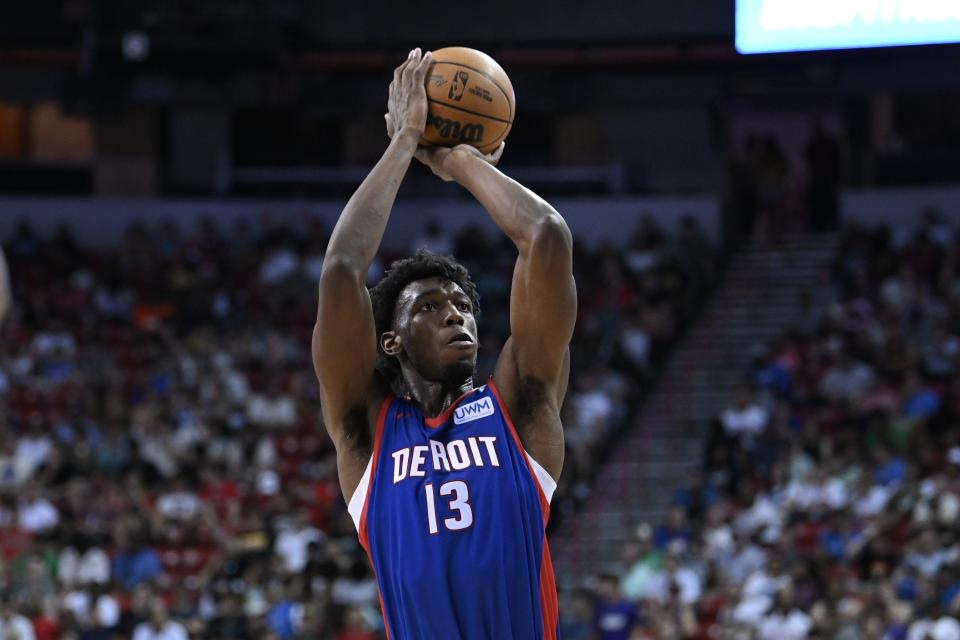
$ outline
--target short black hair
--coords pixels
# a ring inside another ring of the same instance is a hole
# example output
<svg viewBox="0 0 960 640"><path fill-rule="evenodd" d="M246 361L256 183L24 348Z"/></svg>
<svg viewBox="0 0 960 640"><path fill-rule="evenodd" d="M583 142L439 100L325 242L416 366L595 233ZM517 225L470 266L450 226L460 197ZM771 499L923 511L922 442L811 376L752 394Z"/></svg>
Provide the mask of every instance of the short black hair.
<svg viewBox="0 0 960 640"><path fill-rule="evenodd" d="M480 314L480 306L479 293L466 268L451 256L443 256L424 249L418 249L414 256L398 260L392 263L385 275L369 292L374 316L377 345L376 369L396 391L396 382L400 373L400 367L397 359L383 352L380 342L382 334L392 330L396 308L396 304L400 294L409 283L419 280L436 277L450 281L459 286L469 298L472 304L474 317L478 318Z"/></svg>

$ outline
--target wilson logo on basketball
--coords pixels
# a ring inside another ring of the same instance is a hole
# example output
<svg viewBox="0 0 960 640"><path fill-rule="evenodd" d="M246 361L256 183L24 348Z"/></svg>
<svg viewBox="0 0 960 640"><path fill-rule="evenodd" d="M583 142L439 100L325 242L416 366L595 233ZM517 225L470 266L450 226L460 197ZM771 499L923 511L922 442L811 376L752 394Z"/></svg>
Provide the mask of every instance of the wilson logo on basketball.
<svg viewBox="0 0 960 640"><path fill-rule="evenodd" d="M448 98L458 101L460 101L466 89L466 84L470 75L465 71L460 70L455 73L453 78L453 82L448 92Z"/></svg>
<svg viewBox="0 0 960 640"><path fill-rule="evenodd" d="M428 114L427 125L436 128L440 136L444 138L453 139L463 143L478 143L483 140L484 132L484 126L480 124L464 124L455 120L438 117L432 114Z"/></svg>
<svg viewBox="0 0 960 640"><path fill-rule="evenodd" d="M478 419L494 414L494 409L491 398L484 398L464 405L457 408L454 413L454 424L460 424Z"/></svg>

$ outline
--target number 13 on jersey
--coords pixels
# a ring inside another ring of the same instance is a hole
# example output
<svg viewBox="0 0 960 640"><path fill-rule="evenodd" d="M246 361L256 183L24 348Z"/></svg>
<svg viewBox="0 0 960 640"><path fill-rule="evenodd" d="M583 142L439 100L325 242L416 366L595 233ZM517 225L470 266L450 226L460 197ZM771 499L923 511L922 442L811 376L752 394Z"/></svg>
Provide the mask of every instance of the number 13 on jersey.
<svg viewBox="0 0 960 640"><path fill-rule="evenodd" d="M449 496L447 507L450 512L456 512L455 516L443 518L443 524L448 530L455 531L469 528L473 523L473 513L469 501L469 490L467 484L461 480L444 482L439 488L439 495L445 498ZM431 534L438 534L439 530L437 519L435 489L433 483L428 483L423 487L426 495L428 529Z"/></svg>

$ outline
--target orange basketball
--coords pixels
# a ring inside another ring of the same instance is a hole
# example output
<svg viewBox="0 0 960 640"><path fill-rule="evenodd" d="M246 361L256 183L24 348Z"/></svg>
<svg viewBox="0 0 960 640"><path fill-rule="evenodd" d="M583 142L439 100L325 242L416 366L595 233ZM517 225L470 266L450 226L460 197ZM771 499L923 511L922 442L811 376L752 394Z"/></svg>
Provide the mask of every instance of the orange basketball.
<svg viewBox="0 0 960 640"><path fill-rule="evenodd" d="M420 142L423 146L453 146L466 143L474 146L484 153L491 153L505 139L511 128L515 111L515 99L512 85L504 70L493 58L477 50L463 47L449 47L432 51L432 62L427 74L426 87L428 102L428 113L425 131Z"/></svg>

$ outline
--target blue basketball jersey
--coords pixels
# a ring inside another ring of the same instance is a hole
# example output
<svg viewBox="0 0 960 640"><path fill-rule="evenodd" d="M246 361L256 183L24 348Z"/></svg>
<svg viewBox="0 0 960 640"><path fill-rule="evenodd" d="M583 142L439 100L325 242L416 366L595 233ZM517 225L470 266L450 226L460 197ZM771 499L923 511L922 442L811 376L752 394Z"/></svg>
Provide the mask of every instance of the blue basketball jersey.
<svg viewBox="0 0 960 640"><path fill-rule="evenodd" d="M555 482L537 462L525 452L491 378L487 385L466 393L437 418L425 418L414 402L392 396L384 400L377 423L373 455L348 507L376 572L388 635L391 640L555 640L558 620L556 587L545 532Z"/></svg>

